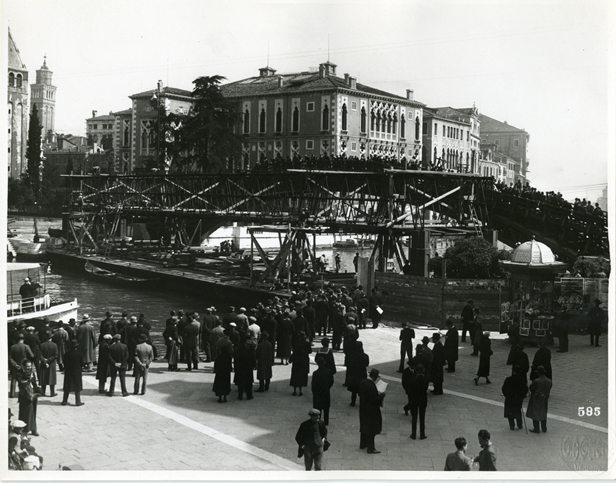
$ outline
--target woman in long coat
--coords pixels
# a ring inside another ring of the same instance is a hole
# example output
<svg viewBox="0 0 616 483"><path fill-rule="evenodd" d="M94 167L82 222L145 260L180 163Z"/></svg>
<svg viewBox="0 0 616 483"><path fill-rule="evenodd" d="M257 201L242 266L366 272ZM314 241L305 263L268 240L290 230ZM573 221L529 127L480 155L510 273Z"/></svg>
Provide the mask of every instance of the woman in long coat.
<svg viewBox="0 0 616 483"><path fill-rule="evenodd" d="M218 403L227 402L227 397L231 391L232 356L230 346L223 346L220 352L214 362L214 367L215 377L213 387L212 389L218 397Z"/></svg>
<svg viewBox="0 0 616 483"><path fill-rule="evenodd" d="M277 357L281 359L281 364L288 365L288 362L291 356L293 329L293 322L287 313L282 320L277 326Z"/></svg>
<svg viewBox="0 0 616 483"><path fill-rule="evenodd" d="M360 341L356 341L351 351L347 355L345 363L347 367L347 375L346 380L347 390L351 392L351 406L355 406L357 397L359 390L359 382L367 378L367 368L369 365L369 356L363 351L363 343Z"/></svg>
<svg viewBox="0 0 616 483"><path fill-rule="evenodd" d="M312 350L310 343L306 338L305 332L300 332L298 336L298 341L291 357L292 366L290 384L294 390L292 394L294 396L298 395L297 391L299 388L299 395L302 396L302 387L306 387L308 384L308 379L310 360L309 354L313 351Z"/></svg>
<svg viewBox="0 0 616 483"><path fill-rule="evenodd" d="M478 385L478 381L480 377L486 377L486 383L489 384L492 382L488 378L490 370L490 359L492 354L491 345L491 341L489 337L489 332L484 332L481 338L481 341L479 345L479 350L480 354L479 365L477 376L474 380L475 384Z"/></svg>

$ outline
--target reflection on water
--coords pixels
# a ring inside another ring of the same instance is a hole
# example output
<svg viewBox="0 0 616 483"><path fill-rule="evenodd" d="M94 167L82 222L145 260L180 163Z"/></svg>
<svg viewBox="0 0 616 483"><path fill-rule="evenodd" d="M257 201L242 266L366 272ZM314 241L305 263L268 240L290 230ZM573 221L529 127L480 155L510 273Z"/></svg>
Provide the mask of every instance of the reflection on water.
<svg viewBox="0 0 616 483"><path fill-rule="evenodd" d="M98 281L86 277L85 273L63 271L60 267L53 267L52 273L45 276L41 283L54 300L68 300L76 297L80 306L79 315L88 314L94 321L97 328L99 322L105 318L105 313L108 309L114 314L114 318L119 319L123 310L132 315L145 314L147 319L152 326L151 335L157 345L162 346L161 335L165 327L165 322L171 310L198 311L202 316L206 307L215 306L220 314L226 312L228 303L209 297L205 292L202 297L191 294L185 296L179 291L173 292L158 290L154 287L146 288L128 288ZM331 269L334 265L333 257L340 252L342 271L354 272L352 260L358 250L362 256L370 257L371 249L346 249L334 250L327 248L317 250L317 256L325 254ZM238 299L236 306L242 305L242 301Z"/></svg>

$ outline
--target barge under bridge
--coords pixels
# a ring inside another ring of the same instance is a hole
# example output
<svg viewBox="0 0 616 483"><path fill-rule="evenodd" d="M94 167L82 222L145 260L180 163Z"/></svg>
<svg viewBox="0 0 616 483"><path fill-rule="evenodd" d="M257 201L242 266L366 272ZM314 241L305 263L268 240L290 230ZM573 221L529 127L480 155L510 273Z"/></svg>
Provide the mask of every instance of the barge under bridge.
<svg viewBox="0 0 616 483"><path fill-rule="evenodd" d="M578 255L609 255L607 226L590 216L497 190L492 178L471 174L434 171L390 170L371 172L290 169L279 173L235 173L212 175L188 174L112 175L69 175L73 201L64 216L64 234L77 250L104 248L109 255L113 252L123 223L144 223L152 240L177 238L185 245L200 244L198 239L220 227L234 222L245 225L276 225L302 231L371 235L377 240L372 256L379 260L378 268L383 269L385 259L396 257L401 266L408 259L402 242L405 237L413 237L408 252L414 274L425 274L429 234L440 236L451 234L494 237L497 232L502 241L512 246L533 236L547 245L563 260L572 263Z"/></svg>

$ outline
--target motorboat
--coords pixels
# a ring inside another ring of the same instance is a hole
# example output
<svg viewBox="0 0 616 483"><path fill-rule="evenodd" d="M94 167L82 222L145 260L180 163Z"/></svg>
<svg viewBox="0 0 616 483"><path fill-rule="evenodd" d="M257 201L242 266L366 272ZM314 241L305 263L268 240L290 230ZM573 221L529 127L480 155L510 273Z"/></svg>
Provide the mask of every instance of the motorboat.
<svg viewBox="0 0 616 483"><path fill-rule="evenodd" d="M100 267L89 261L86 261L84 268L86 272L94 278L119 285L130 286L140 286L152 284L158 281L160 278L143 278L119 273Z"/></svg>

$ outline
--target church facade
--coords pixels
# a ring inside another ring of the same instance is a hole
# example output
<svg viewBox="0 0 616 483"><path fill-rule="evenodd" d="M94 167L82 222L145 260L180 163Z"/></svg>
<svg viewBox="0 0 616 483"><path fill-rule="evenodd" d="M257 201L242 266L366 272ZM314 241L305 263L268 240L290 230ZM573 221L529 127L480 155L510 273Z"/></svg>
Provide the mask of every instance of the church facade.
<svg viewBox="0 0 616 483"><path fill-rule="evenodd" d="M27 141L29 118L29 107L28 72L26 65L22 62L20 54L9 30L8 35L8 82L7 86L8 94L8 176L12 178L18 178L27 171L27 162L25 156L27 148Z"/></svg>

